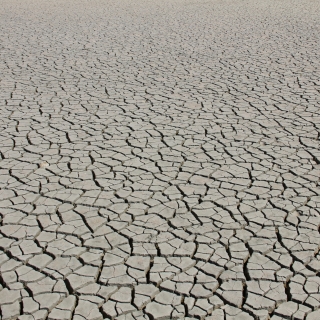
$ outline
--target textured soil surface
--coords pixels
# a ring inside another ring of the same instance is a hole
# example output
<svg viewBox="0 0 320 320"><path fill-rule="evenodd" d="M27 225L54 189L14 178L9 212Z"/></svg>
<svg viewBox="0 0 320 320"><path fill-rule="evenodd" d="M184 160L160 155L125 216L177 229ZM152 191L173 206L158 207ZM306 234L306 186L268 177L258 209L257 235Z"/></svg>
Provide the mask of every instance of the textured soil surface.
<svg viewBox="0 0 320 320"><path fill-rule="evenodd" d="M0 298L0 318L25 320L176 319L248 320L320 320L320 184L320 1L304 0L67 0L0 0Z"/></svg>

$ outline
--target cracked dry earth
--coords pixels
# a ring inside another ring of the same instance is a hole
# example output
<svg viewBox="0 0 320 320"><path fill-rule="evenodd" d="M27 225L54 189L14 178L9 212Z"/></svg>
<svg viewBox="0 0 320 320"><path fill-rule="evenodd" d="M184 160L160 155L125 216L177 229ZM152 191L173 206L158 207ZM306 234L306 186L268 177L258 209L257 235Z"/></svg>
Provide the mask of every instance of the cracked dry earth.
<svg viewBox="0 0 320 320"><path fill-rule="evenodd" d="M184 0L127 1L95 0L90 1L0 0L1 143L0 181L0 306L2 319L36 320L163 319L262 320L301 319L320 320L320 255L319 251L320 197L320 161L319 138L320 127L319 68L320 1L306 0L206 1Z"/></svg>

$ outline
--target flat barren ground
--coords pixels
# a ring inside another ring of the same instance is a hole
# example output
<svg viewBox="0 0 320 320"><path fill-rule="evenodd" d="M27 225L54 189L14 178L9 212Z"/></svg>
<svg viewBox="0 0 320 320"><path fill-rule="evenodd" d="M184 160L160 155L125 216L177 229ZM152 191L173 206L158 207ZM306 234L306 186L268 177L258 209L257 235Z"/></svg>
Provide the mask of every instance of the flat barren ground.
<svg viewBox="0 0 320 320"><path fill-rule="evenodd" d="M247 320L320 320L320 184L320 1L304 0L117 0L0 0L0 318L25 320L176 319Z"/></svg>

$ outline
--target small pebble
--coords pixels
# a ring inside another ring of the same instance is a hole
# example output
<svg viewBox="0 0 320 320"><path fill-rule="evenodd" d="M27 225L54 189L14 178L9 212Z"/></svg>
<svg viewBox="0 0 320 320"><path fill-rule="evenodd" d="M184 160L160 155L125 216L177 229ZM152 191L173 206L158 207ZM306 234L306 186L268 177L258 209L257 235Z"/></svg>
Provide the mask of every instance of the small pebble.
<svg viewBox="0 0 320 320"><path fill-rule="evenodd" d="M50 165L46 162L41 162L40 164L40 168L46 168Z"/></svg>

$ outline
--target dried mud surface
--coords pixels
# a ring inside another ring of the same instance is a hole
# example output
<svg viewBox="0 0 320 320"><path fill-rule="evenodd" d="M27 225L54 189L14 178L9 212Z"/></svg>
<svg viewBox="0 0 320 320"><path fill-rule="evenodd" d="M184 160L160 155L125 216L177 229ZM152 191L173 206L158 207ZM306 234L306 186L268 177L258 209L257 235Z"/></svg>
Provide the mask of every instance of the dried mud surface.
<svg viewBox="0 0 320 320"><path fill-rule="evenodd" d="M159 1L59 0L0 0L0 178L0 319L36 320L161 319L263 320L320 320L320 236L320 153L319 144L320 122L320 37L320 2L308 0Z"/></svg>

